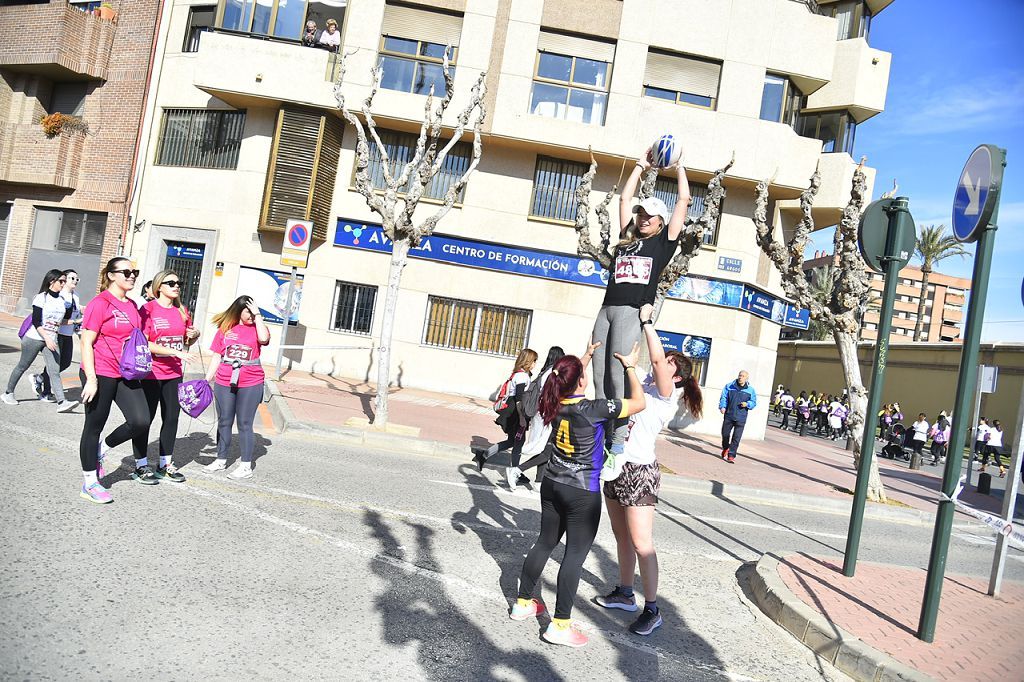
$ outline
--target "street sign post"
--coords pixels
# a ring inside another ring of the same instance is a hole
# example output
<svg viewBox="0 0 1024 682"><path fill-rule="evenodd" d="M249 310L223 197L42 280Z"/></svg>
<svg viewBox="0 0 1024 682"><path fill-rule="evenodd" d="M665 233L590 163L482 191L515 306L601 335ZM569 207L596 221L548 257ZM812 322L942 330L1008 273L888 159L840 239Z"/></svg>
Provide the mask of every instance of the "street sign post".
<svg viewBox="0 0 1024 682"><path fill-rule="evenodd" d="M884 285L872 373L865 418L865 425L845 553L843 571L845 576L853 577L855 572L867 495L871 463L874 456L875 430L872 418L878 410L883 388L899 270L906 265L912 255L916 231L908 206L909 201L905 196L894 199L883 199L872 203L865 211L860 222L858 241L862 255L870 268L884 274Z"/></svg>
<svg viewBox="0 0 1024 682"><path fill-rule="evenodd" d="M962 455L965 435L970 425L963 422L969 418L971 391L976 387L978 370L978 354L988 288L997 222L999 198L1003 173L1006 163L1006 151L993 145L981 145L974 150L966 163L955 190L952 215L952 230L956 239L962 242L977 241L970 299L951 428L951 440L943 476L942 491L947 498L939 500L917 637L926 642L933 642L940 602L955 506L952 500L961 475Z"/></svg>
<svg viewBox="0 0 1024 682"><path fill-rule="evenodd" d="M1017 420L1018 427L1011 458L1010 472L1003 498L1002 518L1012 524L1014 520L1015 504L1020 482L1020 468L1021 458L1024 454L1024 385L1020 396ZM1008 534L998 533L996 540L996 547L989 583L988 594L994 597L999 597L1005 564Z"/></svg>
<svg viewBox="0 0 1024 682"><path fill-rule="evenodd" d="M282 242L281 261L282 266L290 266L291 274L287 291L285 308L276 365L276 378L281 378L284 348L287 342L294 292L298 268L306 268L308 264L308 257L313 229L312 221L288 219L286 223L286 228Z"/></svg>

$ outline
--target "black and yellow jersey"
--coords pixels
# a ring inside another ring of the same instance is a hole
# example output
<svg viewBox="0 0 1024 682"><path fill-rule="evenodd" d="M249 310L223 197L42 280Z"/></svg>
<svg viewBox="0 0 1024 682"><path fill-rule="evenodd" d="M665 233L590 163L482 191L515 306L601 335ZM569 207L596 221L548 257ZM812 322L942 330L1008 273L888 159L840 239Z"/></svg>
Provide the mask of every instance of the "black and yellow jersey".
<svg viewBox="0 0 1024 682"><path fill-rule="evenodd" d="M554 481L593 492L599 492L601 487L600 475L604 461L605 421L628 416L622 400L616 399L586 400L579 396L573 396L562 401L557 414L551 425L552 431L547 447L549 459L546 469L546 477Z"/></svg>

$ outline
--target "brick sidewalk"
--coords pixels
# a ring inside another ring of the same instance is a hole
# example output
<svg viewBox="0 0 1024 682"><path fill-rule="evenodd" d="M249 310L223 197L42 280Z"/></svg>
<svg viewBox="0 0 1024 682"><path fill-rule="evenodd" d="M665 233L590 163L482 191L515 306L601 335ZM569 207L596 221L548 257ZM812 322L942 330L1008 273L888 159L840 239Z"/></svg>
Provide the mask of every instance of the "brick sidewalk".
<svg viewBox="0 0 1024 682"><path fill-rule="evenodd" d="M854 579L842 576L842 559L821 558L800 554L780 558L779 574L787 586L799 599L840 628L899 661L938 680L954 680L961 682L1023 679L1015 645L1011 645L1014 635L1024 621L1024 585L1005 580L998 600L987 596L987 581L948 574L944 581L935 641L929 645L916 637L926 574L925 570L859 562Z"/></svg>

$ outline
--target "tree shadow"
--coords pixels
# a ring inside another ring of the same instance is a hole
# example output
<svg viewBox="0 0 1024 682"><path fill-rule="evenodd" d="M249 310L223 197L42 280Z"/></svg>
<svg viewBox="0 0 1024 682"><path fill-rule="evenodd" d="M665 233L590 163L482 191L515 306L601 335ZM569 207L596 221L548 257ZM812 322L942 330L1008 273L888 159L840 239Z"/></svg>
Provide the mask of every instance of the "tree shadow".
<svg viewBox="0 0 1024 682"><path fill-rule="evenodd" d="M318 376L316 373L310 372L310 378L321 382L326 390L341 393L347 393L351 395L355 395L360 401L361 410L368 420L372 423L375 417L372 406L375 397L369 394L353 390L346 390L335 385L329 380L330 374L325 377ZM291 400L303 400L300 398L288 398Z"/></svg>

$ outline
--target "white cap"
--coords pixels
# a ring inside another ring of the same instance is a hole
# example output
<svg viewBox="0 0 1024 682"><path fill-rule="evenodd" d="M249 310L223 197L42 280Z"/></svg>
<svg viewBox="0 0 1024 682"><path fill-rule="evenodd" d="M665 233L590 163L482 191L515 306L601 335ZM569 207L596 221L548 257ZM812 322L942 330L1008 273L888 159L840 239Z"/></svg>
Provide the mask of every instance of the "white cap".
<svg viewBox="0 0 1024 682"><path fill-rule="evenodd" d="M651 196L644 199L632 208L632 213L637 213L640 208L643 208L646 213L651 216L658 216L662 218L663 226L668 224L669 212L665 203L660 199L655 196Z"/></svg>

